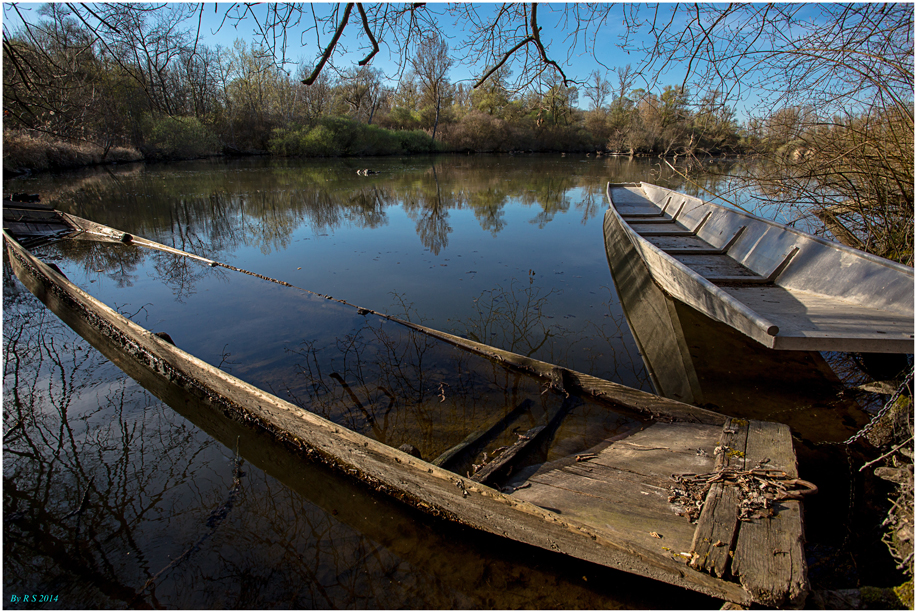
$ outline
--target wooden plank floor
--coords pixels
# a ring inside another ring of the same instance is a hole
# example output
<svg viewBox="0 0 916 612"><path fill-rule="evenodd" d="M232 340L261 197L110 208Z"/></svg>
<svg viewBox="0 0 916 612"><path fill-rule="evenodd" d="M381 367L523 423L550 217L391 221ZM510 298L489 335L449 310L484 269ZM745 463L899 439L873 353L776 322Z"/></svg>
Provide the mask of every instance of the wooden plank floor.
<svg viewBox="0 0 916 612"><path fill-rule="evenodd" d="M714 470L715 461L714 451L723 428L717 426L687 423L655 423L645 429L594 452L595 458L579 462L574 457L546 464L524 482L530 486L516 490L513 495L564 516L577 519L598 529L629 532L633 539L654 550L677 553L689 553L695 528L687 519L676 515L678 507L668 502L671 475L675 473L705 473Z"/></svg>
<svg viewBox="0 0 916 612"><path fill-rule="evenodd" d="M588 453L548 463L531 473L522 472L508 485L516 488L511 495L591 527L600 533L626 533L633 543L676 560L741 585L753 594L755 600L774 606L798 606L804 601L807 585L801 505L799 501L775 502L773 516L739 520L740 493L734 483L712 485L696 525L683 512L683 506L670 502L675 474L710 474L722 469L749 470L762 463L769 468L784 471L787 478L798 478L790 429L780 424L732 419L723 427L689 423L655 423L624 439L603 443Z"/></svg>

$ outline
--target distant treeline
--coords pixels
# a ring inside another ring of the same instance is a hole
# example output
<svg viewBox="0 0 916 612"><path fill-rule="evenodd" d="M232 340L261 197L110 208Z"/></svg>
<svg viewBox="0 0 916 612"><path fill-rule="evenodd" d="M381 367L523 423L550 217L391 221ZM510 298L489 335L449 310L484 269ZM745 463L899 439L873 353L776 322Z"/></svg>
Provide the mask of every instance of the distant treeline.
<svg viewBox="0 0 916 612"><path fill-rule="evenodd" d="M356 67L332 76L325 69L311 86L302 83L310 71L304 67L293 75L279 69L270 53L237 40L232 49L209 48L163 22L110 23L121 35L103 41L59 4L44 7L40 24L3 41L5 168L62 166L127 159L184 159L216 154L267 153L288 156L340 156L472 151L596 151L627 154L665 154L742 152L746 138L729 109L709 95L697 100L680 87L667 87L658 94L623 86L615 93L597 73L582 87L565 87L559 79L537 90L512 95L499 71L478 88L448 82L448 47L436 40L422 46L397 88L386 87L381 71L370 67ZM580 94L588 99L590 110L579 110Z"/></svg>
<svg viewBox="0 0 916 612"><path fill-rule="evenodd" d="M613 84L595 72L580 87L565 87L560 79L543 81L540 89L511 94L507 75L497 71L477 89L447 80L451 65L447 45L434 37L422 45L396 88L387 87L381 71L365 65L334 74L324 69L310 86L303 83L312 70L304 66L292 75L278 68L271 53L238 40L231 49L205 47L190 33L163 19L135 21L139 12L112 10L106 17L112 32L104 41L60 4L49 4L40 9L40 22L4 40L4 170L64 167L109 161L183 159L219 154L264 154L321 157L453 152L561 151L637 155L714 155L726 153L813 154L803 132L806 125L817 125L822 139L825 123L810 120L811 110L791 109L741 125L716 91L695 96L686 88L668 85L659 93L631 88L635 78L629 67L613 71L619 83Z"/></svg>

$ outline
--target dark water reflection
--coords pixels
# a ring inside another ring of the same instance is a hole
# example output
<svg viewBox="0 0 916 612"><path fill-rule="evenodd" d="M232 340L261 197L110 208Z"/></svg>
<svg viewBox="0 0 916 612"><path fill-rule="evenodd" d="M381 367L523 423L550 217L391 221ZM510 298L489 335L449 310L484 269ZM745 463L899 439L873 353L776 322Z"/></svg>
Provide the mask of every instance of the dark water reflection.
<svg viewBox="0 0 916 612"><path fill-rule="evenodd" d="M379 316L325 297L174 255L133 246L79 240L62 242L42 249L43 260L54 262L75 284L143 326L157 332L165 332L182 349L238 377L321 416L394 447L410 443L429 461L460 442L473 430L495 422L526 400L532 405L518 425L526 429L547 422L547 414L559 407L563 396L547 392L538 381ZM621 416L617 427L600 427L596 434L616 435L618 427L628 427L632 420Z"/></svg>
<svg viewBox="0 0 916 612"><path fill-rule="evenodd" d="M718 607L718 603L683 591L430 520L293 456L266 439L171 398L158 399L106 360L27 292L4 265L4 596L9 608L11 595L55 593L59 601L29 607L316 608L651 608ZM213 161L106 169L6 181L4 191L38 192L57 208L151 239L370 308L645 390L654 389L607 268L602 233L605 182L645 180L697 195L699 189L653 161L571 157L448 157L336 161ZM428 460L528 399L527 427L540 423L561 399L530 380L323 297L170 255L118 245L74 241L44 251L78 285L150 330L168 332L179 347L283 398L393 446L412 443ZM836 373L850 372L837 356L817 365L820 388L786 387L749 356L735 369L733 355L751 350L689 312L681 312L687 343L704 359L694 364L697 402L731 414L788 422L796 435L802 474L821 485L821 497L807 505L809 550L828 551L808 560L821 587L845 588L884 571L864 538L851 546L853 506L867 494L835 469L849 461L847 454L819 442L844 439L866 420L858 398L840 397ZM588 447L595 435L613 435L635 422L587 402L557 435L563 448ZM715 191L718 180L701 174L695 182ZM380 174L357 177L356 169L369 166Z"/></svg>

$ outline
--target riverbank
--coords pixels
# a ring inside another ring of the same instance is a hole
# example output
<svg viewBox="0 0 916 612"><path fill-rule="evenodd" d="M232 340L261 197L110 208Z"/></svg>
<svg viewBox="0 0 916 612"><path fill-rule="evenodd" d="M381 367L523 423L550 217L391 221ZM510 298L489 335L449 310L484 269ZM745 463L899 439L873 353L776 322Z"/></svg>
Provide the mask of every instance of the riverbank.
<svg viewBox="0 0 916 612"><path fill-rule="evenodd" d="M138 149L131 147L113 147L105 148L97 144L85 142L81 143L68 142L36 132L29 133L22 131L5 131L3 138L3 178L19 175L52 170L64 170L109 163L124 163L142 161L146 159Z"/></svg>
<svg viewBox="0 0 916 612"><path fill-rule="evenodd" d="M241 148L218 140L213 134L200 126L176 120L160 122L158 130L150 130L151 135L141 146L111 146L107 148L93 142L64 140L41 132L22 130L5 130L3 137L3 177L8 178L48 171L60 171L100 165L150 161L176 162L217 157L335 158L407 156L437 154L504 154L537 153L582 154L599 158L605 156L640 157L667 156L659 153L642 151L620 152L612 151L583 134L557 128L544 128L536 134L508 131L496 139L485 130L470 134L463 124L444 127L438 140L419 130L391 130L342 118L325 118L313 126L294 126L274 130L266 149ZM735 156L733 151L712 157Z"/></svg>

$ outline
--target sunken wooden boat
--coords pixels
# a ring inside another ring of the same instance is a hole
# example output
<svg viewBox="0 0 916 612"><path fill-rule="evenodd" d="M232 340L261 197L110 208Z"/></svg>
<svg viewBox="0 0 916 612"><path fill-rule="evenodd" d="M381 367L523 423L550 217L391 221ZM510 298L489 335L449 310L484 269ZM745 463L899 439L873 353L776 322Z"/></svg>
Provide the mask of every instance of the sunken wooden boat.
<svg viewBox="0 0 916 612"><path fill-rule="evenodd" d="M605 218L604 235L609 254L614 241L630 241L650 271L654 282L672 297L733 328L771 349L802 351L835 351L881 353L912 353L914 341L914 269L749 214L646 183L608 184L607 195L610 205Z"/></svg>
<svg viewBox="0 0 916 612"><path fill-rule="evenodd" d="M166 402L190 401L210 408L214 419L227 418L270 437L306 459L320 462L426 513L541 548L701 592L730 602L783 607L801 607L807 594L801 495L813 487L799 480L789 427L780 424L731 418L362 309L410 327L543 382L547 389L568 397L552 420L562 418L581 396L604 401L608 410L632 410L644 415L639 427L558 460L533 465L507 476L513 458L540 439L538 427L527 431L514 446L473 476L463 476L450 469L461 454L480 449L511 414L468 435L464 442L428 462L282 400L189 354L119 314L70 282L59 270L40 261L4 230L9 263L22 283L65 322L121 368ZM60 218L85 237L182 254L181 251L61 213ZM202 265L239 269L184 252Z"/></svg>

